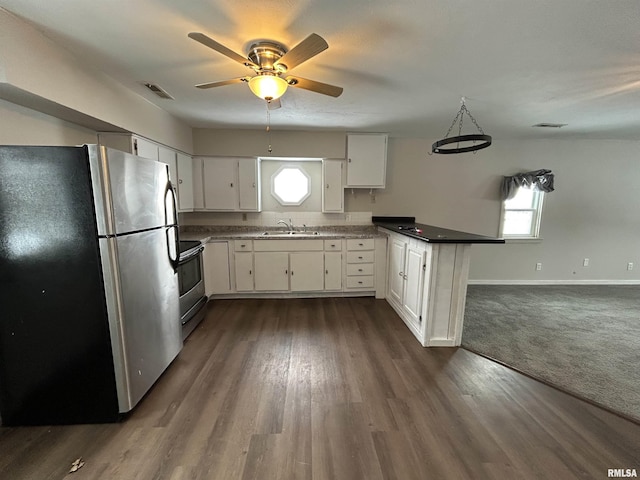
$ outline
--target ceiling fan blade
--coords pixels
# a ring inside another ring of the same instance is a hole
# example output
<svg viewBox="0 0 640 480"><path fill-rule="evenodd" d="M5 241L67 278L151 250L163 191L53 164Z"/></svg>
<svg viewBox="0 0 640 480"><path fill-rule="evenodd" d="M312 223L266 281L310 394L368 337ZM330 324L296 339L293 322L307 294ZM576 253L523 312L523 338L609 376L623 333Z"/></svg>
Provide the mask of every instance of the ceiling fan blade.
<svg viewBox="0 0 640 480"><path fill-rule="evenodd" d="M267 102L267 106L268 110L273 110L278 109L282 107L280 99L278 98L279 99L272 100Z"/></svg>
<svg viewBox="0 0 640 480"><path fill-rule="evenodd" d="M195 87L202 89L212 88L232 84L246 82L248 81L249 77L241 77L239 78L232 79L221 81L204 83L195 85Z"/></svg>
<svg viewBox="0 0 640 480"><path fill-rule="evenodd" d="M249 67L259 68L259 66L230 49L201 33L197 32L190 32L188 37L220 53L228 57L237 62Z"/></svg>
<svg viewBox="0 0 640 480"><path fill-rule="evenodd" d="M343 88L336 86L299 77L288 76L285 80L291 86L308 90L318 93L334 97L338 97L343 93Z"/></svg>
<svg viewBox="0 0 640 480"><path fill-rule="evenodd" d="M312 33L300 43L294 47L278 60L276 61L274 65L285 65L289 71L290 70L318 54L328 48L328 44L323 38L316 34Z"/></svg>

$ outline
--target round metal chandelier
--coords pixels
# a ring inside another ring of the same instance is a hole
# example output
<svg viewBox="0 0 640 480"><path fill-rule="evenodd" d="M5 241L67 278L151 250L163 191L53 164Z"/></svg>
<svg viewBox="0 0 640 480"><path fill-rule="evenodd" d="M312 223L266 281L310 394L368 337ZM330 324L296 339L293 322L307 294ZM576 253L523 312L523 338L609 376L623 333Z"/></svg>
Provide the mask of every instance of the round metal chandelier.
<svg viewBox="0 0 640 480"><path fill-rule="evenodd" d="M461 107L448 130L444 138L433 143L431 154L453 154L470 152L474 152L486 148L492 144L492 136L486 135L475 119L465 105L465 97L461 98ZM462 135L463 122L465 113L469 117L479 132L479 133ZM458 135L453 137L448 137L457 122L458 124Z"/></svg>

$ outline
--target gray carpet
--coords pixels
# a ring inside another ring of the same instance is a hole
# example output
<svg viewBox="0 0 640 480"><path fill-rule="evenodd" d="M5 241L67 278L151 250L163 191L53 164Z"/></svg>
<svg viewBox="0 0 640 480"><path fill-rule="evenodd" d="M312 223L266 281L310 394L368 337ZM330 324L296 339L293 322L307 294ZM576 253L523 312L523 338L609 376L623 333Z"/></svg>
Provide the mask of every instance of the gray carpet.
<svg viewBox="0 0 640 480"><path fill-rule="evenodd" d="M526 374L640 422L640 286L609 286L595 285L583 286L549 285L541 286L469 285L466 306L462 343L463 347L494 359Z"/></svg>

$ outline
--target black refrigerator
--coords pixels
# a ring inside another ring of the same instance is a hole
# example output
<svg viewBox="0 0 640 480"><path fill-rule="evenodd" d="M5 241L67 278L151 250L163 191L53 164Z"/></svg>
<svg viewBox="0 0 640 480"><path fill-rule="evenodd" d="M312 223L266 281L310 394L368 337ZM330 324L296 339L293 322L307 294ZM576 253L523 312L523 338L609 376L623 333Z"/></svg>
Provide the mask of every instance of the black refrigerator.
<svg viewBox="0 0 640 480"><path fill-rule="evenodd" d="M178 257L178 232L175 199L165 164L94 145L78 147L0 146L0 419L3 426L114 422L132 410L177 355L182 347L179 316L179 296L176 270Z"/></svg>

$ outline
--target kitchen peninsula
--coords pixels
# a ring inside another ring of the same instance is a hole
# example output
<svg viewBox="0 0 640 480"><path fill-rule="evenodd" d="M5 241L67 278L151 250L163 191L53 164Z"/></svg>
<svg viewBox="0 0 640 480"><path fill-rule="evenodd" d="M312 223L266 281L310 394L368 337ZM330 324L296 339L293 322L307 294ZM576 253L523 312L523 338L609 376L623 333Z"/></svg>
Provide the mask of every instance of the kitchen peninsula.
<svg viewBox="0 0 640 480"><path fill-rule="evenodd" d="M388 238L387 284L386 299L423 346L457 346L461 343L470 257L470 245L474 243L493 244L503 244L503 239L473 234L416 223L414 217L375 217L371 220Z"/></svg>

